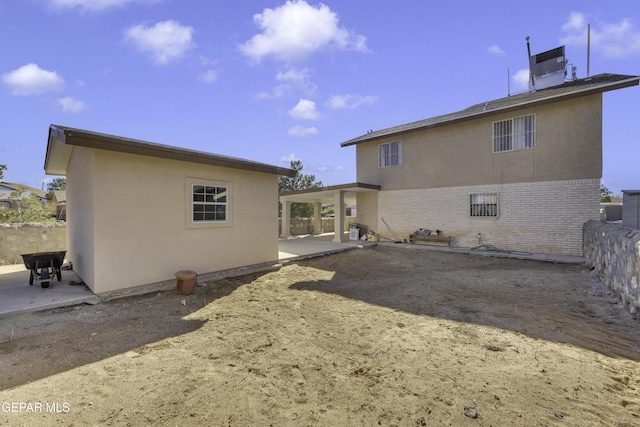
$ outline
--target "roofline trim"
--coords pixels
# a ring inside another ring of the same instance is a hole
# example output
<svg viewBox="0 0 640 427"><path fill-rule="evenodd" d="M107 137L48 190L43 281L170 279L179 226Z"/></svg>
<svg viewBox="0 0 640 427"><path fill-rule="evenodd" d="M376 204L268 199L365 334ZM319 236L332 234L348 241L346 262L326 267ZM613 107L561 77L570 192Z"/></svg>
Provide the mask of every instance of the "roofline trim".
<svg viewBox="0 0 640 427"><path fill-rule="evenodd" d="M47 148L47 155L45 161L45 170L50 153L53 137L65 145L76 146L154 157L230 168L292 177L296 175L297 171L290 169L233 157L218 155L201 151L187 149L144 141L61 126L50 124L49 140Z"/></svg>
<svg viewBox="0 0 640 427"><path fill-rule="evenodd" d="M338 191L342 190L347 191L356 191L357 189L368 190L381 191L381 186L379 185L369 184L358 182L355 183L335 185L331 186L311 188L299 190L284 192L279 193L279 196L290 196L297 195L320 192L329 191Z"/></svg>
<svg viewBox="0 0 640 427"><path fill-rule="evenodd" d="M352 139L348 141L341 143L341 147L351 146L384 138L436 127L449 125L474 119L506 112L522 108L526 106L533 106L542 105L558 101L560 99L570 99L638 85L640 84L640 76L633 76L631 78L584 88L568 93L563 93L532 100L525 101L503 107L496 108L483 111L473 111L466 114L462 114L465 110L458 111L461 115L452 119L420 124L428 119L413 122L414 126L409 123L384 129ZM445 115L432 117L431 119L436 119L439 117L445 117L456 113L445 114Z"/></svg>

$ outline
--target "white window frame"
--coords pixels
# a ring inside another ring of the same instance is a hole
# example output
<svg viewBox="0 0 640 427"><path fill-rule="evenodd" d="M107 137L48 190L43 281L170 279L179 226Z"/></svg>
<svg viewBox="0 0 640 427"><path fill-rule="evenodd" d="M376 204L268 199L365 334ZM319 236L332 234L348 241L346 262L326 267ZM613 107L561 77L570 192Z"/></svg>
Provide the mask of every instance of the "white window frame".
<svg viewBox="0 0 640 427"><path fill-rule="evenodd" d="M477 193L470 195L470 208L469 212L471 217L480 217L497 218L499 215L499 201L497 193Z"/></svg>
<svg viewBox="0 0 640 427"><path fill-rule="evenodd" d="M186 224L187 228L206 228L227 227L232 226L232 199L233 187L231 182L226 181L197 178L186 178L185 183L186 207ZM195 216L201 211L200 207L204 207L215 217L211 219L196 219ZM221 213L221 208L224 212L224 219L215 219L216 212ZM204 190L209 188L209 192L200 193L198 190Z"/></svg>
<svg viewBox="0 0 640 427"><path fill-rule="evenodd" d="M403 152L402 141L394 141L386 143L379 144L378 149L378 156L379 160L378 165L380 168L384 168L389 167L398 166L402 165L403 161Z"/></svg>
<svg viewBox="0 0 640 427"><path fill-rule="evenodd" d="M517 151L535 148L536 118L534 113L509 119L498 121L492 123L492 144L494 153Z"/></svg>

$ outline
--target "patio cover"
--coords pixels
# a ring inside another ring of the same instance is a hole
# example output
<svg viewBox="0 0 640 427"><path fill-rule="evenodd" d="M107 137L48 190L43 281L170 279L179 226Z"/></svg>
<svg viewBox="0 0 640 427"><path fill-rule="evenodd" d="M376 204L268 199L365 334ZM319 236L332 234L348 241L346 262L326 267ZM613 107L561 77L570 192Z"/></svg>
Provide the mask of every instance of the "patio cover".
<svg viewBox="0 0 640 427"><path fill-rule="evenodd" d="M355 182L357 183L346 184L317 188L280 193L279 200L282 204L282 230L281 237L289 237L290 223L290 211L291 203L310 203L314 204L314 230L320 230L320 211L322 203L334 204L335 216L335 220L334 231L335 235L333 241L338 243L344 241L345 211L346 204L357 204L357 193L362 192L375 191L379 191L381 187L377 185Z"/></svg>

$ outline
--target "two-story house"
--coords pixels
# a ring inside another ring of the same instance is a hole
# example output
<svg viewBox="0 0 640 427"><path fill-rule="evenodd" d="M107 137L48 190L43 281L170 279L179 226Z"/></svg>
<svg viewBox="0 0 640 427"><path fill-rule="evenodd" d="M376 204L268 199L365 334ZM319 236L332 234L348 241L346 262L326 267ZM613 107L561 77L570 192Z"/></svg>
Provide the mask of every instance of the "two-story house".
<svg viewBox="0 0 640 427"><path fill-rule="evenodd" d="M453 245L463 247L490 245L503 250L550 254L582 256L582 228L586 221L599 218L600 182L602 175L602 133L603 93L640 84L637 76L603 74L576 80L541 89L478 104L458 112L372 132L342 143L343 147L356 146L357 181L379 186L381 190L357 193L358 222L382 233L407 236L419 228L438 229L451 236Z"/></svg>
<svg viewBox="0 0 640 427"><path fill-rule="evenodd" d="M605 74L565 82L563 68L539 77L545 84L524 93L481 103L457 112L367 133L342 143L342 147L356 146L357 183L281 194L281 202L335 203L337 221L342 223L340 213L346 200L357 203L357 222L390 240L405 239L418 229L440 230L451 239L451 245L464 248L487 247L501 250L558 255L582 256L582 229L586 221L600 218L600 182L602 175L602 140L603 92L639 85L640 76ZM345 240L341 227L336 227L335 242ZM286 208L283 212L283 225L288 222ZM289 235L285 224L283 236Z"/></svg>

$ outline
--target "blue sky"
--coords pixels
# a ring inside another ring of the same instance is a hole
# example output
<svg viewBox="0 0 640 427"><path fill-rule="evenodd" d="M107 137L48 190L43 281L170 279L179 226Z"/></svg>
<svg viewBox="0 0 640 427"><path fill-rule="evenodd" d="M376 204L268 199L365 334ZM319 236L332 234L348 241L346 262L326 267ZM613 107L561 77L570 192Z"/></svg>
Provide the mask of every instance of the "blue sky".
<svg viewBox="0 0 640 427"><path fill-rule="evenodd" d="M461 1L437 2L399 0L384 3L361 0L315 2L309 1L99 0L15 0L0 2L0 162L7 165L5 180L40 187L47 178L43 170L49 123L62 125L285 166L292 160L302 160L305 173L312 173L327 186L355 181L355 148L340 148L340 143L367 132L457 111L474 104L526 90L527 64L526 36L530 36L533 55L565 44L568 61L577 67L579 77L587 76L587 24L591 24L591 51L590 74L608 73L640 75L640 5L636 0L608 2L584 0L522 2L506 1L473 2ZM615 192L640 188L640 121L637 116L640 105L640 87L633 87L604 94L604 157L603 184Z"/></svg>

